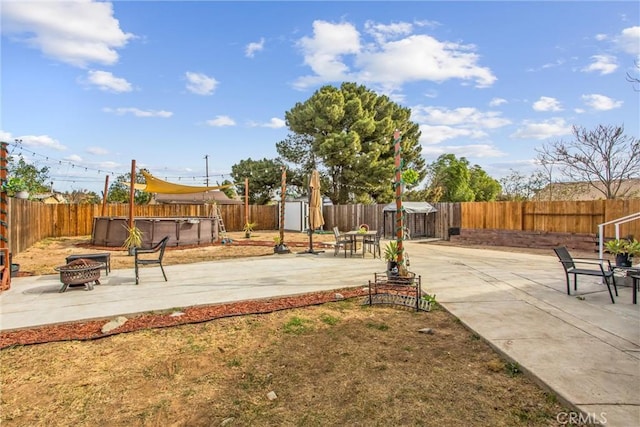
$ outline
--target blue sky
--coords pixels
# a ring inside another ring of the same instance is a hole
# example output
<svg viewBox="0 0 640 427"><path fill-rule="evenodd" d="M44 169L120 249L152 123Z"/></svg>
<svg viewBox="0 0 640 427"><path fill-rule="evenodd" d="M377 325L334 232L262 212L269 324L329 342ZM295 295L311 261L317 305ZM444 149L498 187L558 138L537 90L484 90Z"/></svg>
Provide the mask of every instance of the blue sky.
<svg viewBox="0 0 640 427"><path fill-rule="evenodd" d="M118 175L130 172L132 159L158 177L179 183L203 185L208 170L210 183L228 178L232 165L244 159L276 158L275 144L289 134L283 115L298 102L304 102L323 85L339 86L343 81L358 82L412 110L412 120L421 126L423 154L428 164L445 152L465 157L498 179L513 169L526 173L534 169L535 148L549 141L571 138L571 126L624 125L626 134L639 137L640 88L626 81L627 72L637 76L640 62L640 8L636 1L610 2L321 2L115 1L40 2L1 0L1 140L11 143L22 142L9 150L40 167L49 166L55 190L103 190L106 173Z"/></svg>

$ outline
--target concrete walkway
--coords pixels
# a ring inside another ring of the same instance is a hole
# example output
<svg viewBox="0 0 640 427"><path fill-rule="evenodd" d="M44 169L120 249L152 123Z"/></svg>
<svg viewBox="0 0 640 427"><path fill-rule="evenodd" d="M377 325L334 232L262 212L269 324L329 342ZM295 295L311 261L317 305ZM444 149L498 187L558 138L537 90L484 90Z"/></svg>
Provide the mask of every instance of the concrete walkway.
<svg viewBox="0 0 640 427"><path fill-rule="evenodd" d="M514 361L542 385L554 391L560 399L578 408L588 419L610 426L640 426L640 305L633 305L631 288L620 286L616 304L611 304L606 288L595 279L579 277L578 296L567 296L564 273L553 252L546 256L461 248L412 241L405 244L412 263L410 269L423 277L423 291L436 295L437 301L506 357ZM319 255L295 254L171 266L165 267L170 281L164 282L159 267L141 270L141 285L135 286L133 270L116 270L101 279L102 284L90 292L76 288L60 294L58 275L14 278L11 289L0 294L0 331L81 320L112 317L157 310L295 294L365 285L375 271L384 271L385 265L381 259L334 257L330 251Z"/></svg>

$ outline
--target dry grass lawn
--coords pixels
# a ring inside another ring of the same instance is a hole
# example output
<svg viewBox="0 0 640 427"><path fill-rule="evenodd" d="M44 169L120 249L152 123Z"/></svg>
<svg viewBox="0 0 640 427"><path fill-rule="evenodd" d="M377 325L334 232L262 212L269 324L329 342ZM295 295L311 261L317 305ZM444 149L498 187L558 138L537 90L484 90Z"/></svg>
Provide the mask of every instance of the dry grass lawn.
<svg viewBox="0 0 640 427"><path fill-rule="evenodd" d="M554 426L556 414L563 410L552 395L544 392L521 373L516 365L505 362L482 341L442 309L418 313L391 307L361 305L359 298L300 309L231 318L164 329L143 330L87 342L62 342L0 350L0 372L2 379L1 425L6 426L413 426ZM417 332L423 328L432 328L433 334ZM269 392L277 397L270 401Z"/></svg>
<svg viewBox="0 0 640 427"><path fill-rule="evenodd" d="M0 425L4 426L427 426L557 426L556 414L566 409L524 375L517 365L501 359L481 338L468 331L457 319L438 306L426 313L385 306L363 306L360 298L265 314L229 317L196 324L159 329L149 329L88 341L72 341L5 348L0 351ZM64 261L64 253L79 252L73 243L65 239L42 242L16 258L23 271L45 272ZM190 249L189 260L199 253L213 260L220 247ZM131 261L123 252L122 258L112 255L115 269ZM168 262L180 262L179 251L168 251ZM238 246L238 257L248 253L250 246ZM261 254L273 253L269 245ZM432 333L418 332L431 327ZM259 240L260 231L252 239Z"/></svg>

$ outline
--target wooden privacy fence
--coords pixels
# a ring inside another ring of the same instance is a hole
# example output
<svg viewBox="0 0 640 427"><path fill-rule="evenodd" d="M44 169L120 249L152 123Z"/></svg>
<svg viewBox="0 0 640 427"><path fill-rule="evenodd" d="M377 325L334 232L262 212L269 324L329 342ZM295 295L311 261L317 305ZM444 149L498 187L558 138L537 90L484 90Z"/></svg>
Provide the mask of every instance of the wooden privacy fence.
<svg viewBox="0 0 640 427"><path fill-rule="evenodd" d="M598 224L629 215L640 211L640 199L624 200L573 201L561 202L492 202L436 203L431 204L437 209L428 233L433 232L433 237L448 240L451 234L457 234L461 229L486 229L567 233L597 234ZM14 255L23 251L38 241L50 237L65 237L91 235L94 216L129 217L129 204L108 204L103 215L102 205L80 204L50 204L9 198L9 248ZM325 231L337 226L341 231L352 230L364 223L375 229L382 229L384 223L383 204L373 205L346 205L324 206ZM211 217L211 207L206 205L145 205L135 206L134 213L135 217ZM279 205L250 205L248 216L250 221L257 223L257 229L277 230L279 222ZM227 231L240 231L243 227L245 218L243 205L219 205ZM620 225L621 236L632 235L640 239L640 220ZM605 227L605 237L614 236L614 225Z"/></svg>
<svg viewBox="0 0 640 427"><path fill-rule="evenodd" d="M8 235L10 251L15 255L23 251L42 239L53 237L66 237L92 235L93 218L97 216L129 217L129 204L108 204L103 216L102 205L88 204L45 204L28 200L9 198L9 231ZM207 205L143 205L134 207L134 217L208 217L212 215L211 207ZM248 214L249 220L258 224L258 228L269 230L278 228L278 207L274 205L250 205ZM227 231L242 231L245 222L244 205L219 205L220 209Z"/></svg>
<svg viewBox="0 0 640 427"><path fill-rule="evenodd" d="M383 209L387 204L364 205L356 204L354 205L341 205L323 206L323 212L325 223L324 230L331 230L336 226L342 231L355 230L361 224L367 224L371 229L382 230L386 226L385 235L391 235L395 226L395 213L387 212L387 221L385 221ZM407 224L411 230L412 227L418 228L423 236L449 239L450 228L460 228L460 203L431 203L437 210L435 214L428 214L428 223L425 231L423 224L419 224L412 218L407 218ZM389 218L394 218L390 222Z"/></svg>
<svg viewBox="0 0 640 427"><path fill-rule="evenodd" d="M469 202L461 204L461 228L466 229L488 229L566 233L597 234L599 224L617 219L640 211L640 199L628 199L626 200L566 201L536 202ZM640 220L620 225L620 236L633 235L640 240ZM615 236L615 231L614 225L607 225L604 230L605 237Z"/></svg>

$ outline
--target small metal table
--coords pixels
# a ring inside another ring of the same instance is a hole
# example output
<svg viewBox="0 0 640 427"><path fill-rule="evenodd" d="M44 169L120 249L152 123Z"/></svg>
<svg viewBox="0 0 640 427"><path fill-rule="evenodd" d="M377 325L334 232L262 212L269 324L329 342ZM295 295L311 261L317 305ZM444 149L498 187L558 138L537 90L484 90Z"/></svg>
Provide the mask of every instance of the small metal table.
<svg viewBox="0 0 640 427"><path fill-rule="evenodd" d="M639 288L640 282L640 266L636 265L631 267L623 267L617 266L613 267L613 272L623 272L624 276L632 279L632 298L633 304L637 304L637 295Z"/></svg>
<svg viewBox="0 0 640 427"><path fill-rule="evenodd" d="M74 254L67 256L65 260L68 264L73 261L80 259L87 259L96 261L104 264L105 273L107 276L111 269L110 260L110 253L106 252L107 253L101 253L79 254Z"/></svg>

